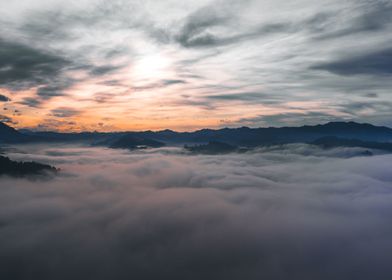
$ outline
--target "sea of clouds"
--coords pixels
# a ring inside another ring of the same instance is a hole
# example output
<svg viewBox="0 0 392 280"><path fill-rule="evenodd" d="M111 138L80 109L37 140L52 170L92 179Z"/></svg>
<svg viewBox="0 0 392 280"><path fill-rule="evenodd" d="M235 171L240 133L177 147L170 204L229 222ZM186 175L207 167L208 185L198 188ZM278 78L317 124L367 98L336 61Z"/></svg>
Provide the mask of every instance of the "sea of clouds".
<svg viewBox="0 0 392 280"><path fill-rule="evenodd" d="M391 279L392 273L392 155L375 152L373 156L362 156L364 150L349 148L326 150L307 145L293 145L266 148L247 153L212 156L186 154L179 147L135 152L78 146L36 146L17 146L7 152L13 160L35 160L61 168L60 175L46 179L24 179L0 178L0 279L79 280L138 279L217 279L239 280L280 279L322 280L357 279Z"/></svg>

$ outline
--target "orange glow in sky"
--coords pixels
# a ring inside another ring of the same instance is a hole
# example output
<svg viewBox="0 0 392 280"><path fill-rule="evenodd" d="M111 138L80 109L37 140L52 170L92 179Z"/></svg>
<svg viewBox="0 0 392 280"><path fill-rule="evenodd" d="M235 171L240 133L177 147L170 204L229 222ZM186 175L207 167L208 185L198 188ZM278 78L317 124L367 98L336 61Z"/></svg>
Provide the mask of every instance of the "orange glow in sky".
<svg viewBox="0 0 392 280"><path fill-rule="evenodd" d="M361 22L361 6L329 0L321 9L318 1L307 1L306 6L292 3L272 4L268 1L221 1L216 6L212 0L188 1L124 1L120 0L106 1L82 0L78 1L34 0L9 2L0 13L0 36L0 120L18 128L65 131L94 131L155 130L170 129L182 131L210 128L248 126L252 127L314 124L337 120L353 120L385 125L390 125L392 79L387 78L390 73L390 50L381 48L390 44L392 32L381 32L388 24L383 21L380 31L367 29L365 41L358 29L349 32L351 24L356 21ZM323 16L315 22L315 15L330 14L340 18L330 22ZM351 17L341 14L346 4ZM369 1L368 11L375 9Z"/></svg>

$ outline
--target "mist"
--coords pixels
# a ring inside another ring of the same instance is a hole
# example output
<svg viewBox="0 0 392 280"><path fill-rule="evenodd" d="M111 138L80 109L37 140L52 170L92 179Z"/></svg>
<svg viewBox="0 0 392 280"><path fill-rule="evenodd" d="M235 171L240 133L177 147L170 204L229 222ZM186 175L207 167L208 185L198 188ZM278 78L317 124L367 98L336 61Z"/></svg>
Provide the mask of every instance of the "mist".
<svg viewBox="0 0 392 280"><path fill-rule="evenodd" d="M344 148L325 150L309 145L295 144L277 148L269 147L246 153L208 156L187 154L180 147L133 151L77 146L17 146L6 153L13 159L35 160L61 168L58 176L45 179L24 179L0 178L0 279L250 279L390 279L392 272L392 225L389 220L392 209L392 155L374 151L372 156L363 156L364 150L359 148Z"/></svg>

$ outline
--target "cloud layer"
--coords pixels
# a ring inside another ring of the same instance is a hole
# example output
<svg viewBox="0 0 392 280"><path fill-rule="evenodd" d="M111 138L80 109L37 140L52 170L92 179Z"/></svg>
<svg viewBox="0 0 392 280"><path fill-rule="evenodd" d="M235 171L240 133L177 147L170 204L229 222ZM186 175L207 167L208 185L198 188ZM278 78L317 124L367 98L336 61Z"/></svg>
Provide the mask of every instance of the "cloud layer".
<svg viewBox="0 0 392 280"><path fill-rule="evenodd" d="M267 148L252 154L236 154L221 156L188 156L174 148L136 153L106 149L75 147L20 147L9 154L14 159L35 159L61 167L63 175L53 180L39 181L0 179L0 277L6 279L158 279L388 279L392 272L390 266L392 244L390 240L391 186L392 179L388 164L392 159L390 155L377 154L372 157L357 157L364 151L359 149L338 149L327 151L304 145L289 145L283 149Z"/></svg>

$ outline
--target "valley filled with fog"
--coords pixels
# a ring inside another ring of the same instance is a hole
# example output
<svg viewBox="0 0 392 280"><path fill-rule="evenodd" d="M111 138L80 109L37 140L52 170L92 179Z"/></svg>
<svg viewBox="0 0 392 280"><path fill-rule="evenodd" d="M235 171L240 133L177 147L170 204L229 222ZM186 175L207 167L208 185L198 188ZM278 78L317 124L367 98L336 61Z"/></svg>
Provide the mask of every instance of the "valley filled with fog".
<svg viewBox="0 0 392 280"><path fill-rule="evenodd" d="M392 273L390 262L392 258L392 225L389 220L392 209L392 155L378 151L359 148L342 148L326 149L304 144L292 144L276 147L265 147L248 152L219 155L194 155L175 147L132 151L108 148L53 144L49 145L15 145L5 151L12 160L31 160L55 166L60 169L58 174L43 178L0 178L0 279L258 279L383 279Z"/></svg>

